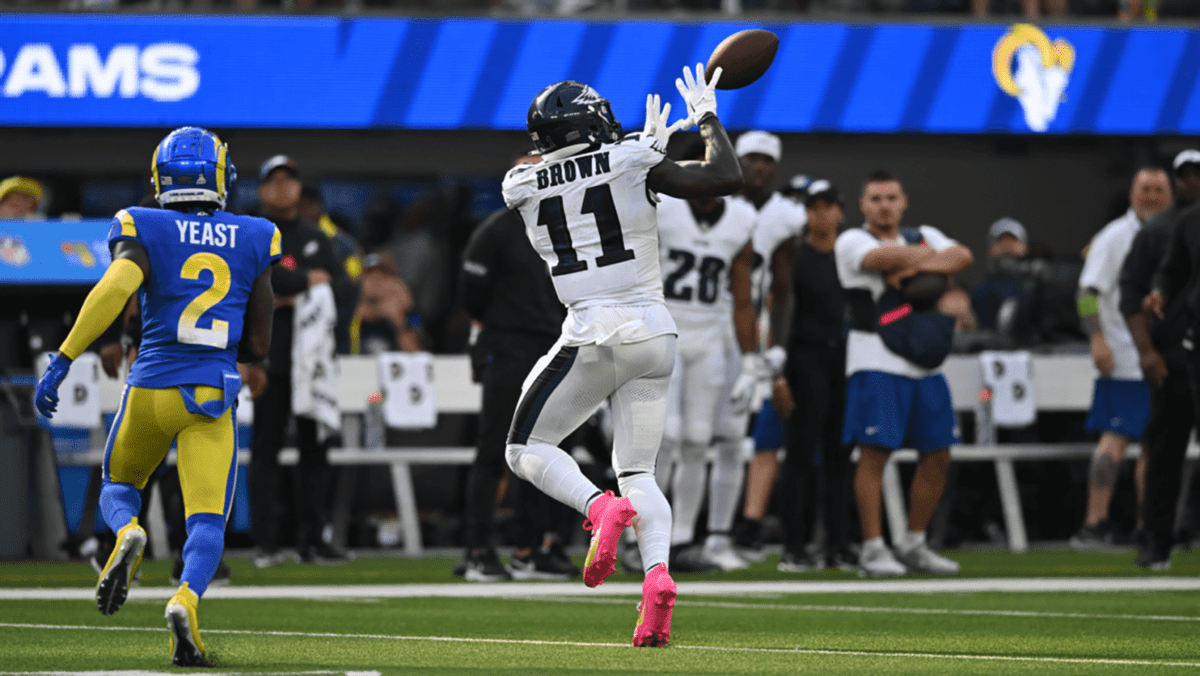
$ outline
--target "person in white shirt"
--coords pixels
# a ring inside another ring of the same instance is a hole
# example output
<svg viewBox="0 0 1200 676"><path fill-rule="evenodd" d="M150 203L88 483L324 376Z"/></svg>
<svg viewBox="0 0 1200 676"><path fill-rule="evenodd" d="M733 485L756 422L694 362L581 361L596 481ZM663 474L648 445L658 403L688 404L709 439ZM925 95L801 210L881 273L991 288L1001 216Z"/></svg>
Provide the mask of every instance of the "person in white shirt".
<svg viewBox="0 0 1200 676"><path fill-rule="evenodd" d="M524 383L507 444L506 459L513 472L553 498L585 514L593 536L584 569L584 582L594 588L614 572L621 531L635 523L646 577L633 646L662 647L669 642L671 614L677 591L667 567L672 512L653 476L664 424L670 378L675 362L677 329L664 301L657 228L657 192L684 199L728 195L741 187L742 175L731 144L716 115L715 88L721 69L706 84L701 63L694 78L687 68L677 87L687 103L688 116L669 128L654 96L647 99L647 123L643 134L623 134L607 100L586 84L566 80L543 89L531 104L526 127L544 162L512 168L504 179L502 191L506 204L520 214L534 248L550 268L555 290L568 311L560 340L534 367ZM558 445L607 401L612 409L614 436L612 464L622 497L600 491ZM665 145L672 131L693 124L699 127L706 146L706 161L677 163L666 158Z"/></svg>
<svg viewBox="0 0 1200 676"><path fill-rule="evenodd" d="M678 356L671 384L670 404L656 472L661 489L672 485L672 570L683 572L717 569L736 570L748 568L748 563L734 552L730 533L744 476L744 463L741 448L747 422L742 418L739 428L732 410L731 393L741 367L741 353L755 351L754 312L750 296L751 238L757 214L750 204L730 197L683 200L665 197L659 207L659 239L666 303L679 330ZM694 537L695 525L705 493L704 486L709 448L716 450L709 486L708 535L700 551L688 549Z"/></svg>
<svg viewBox="0 0 1200 676"><path fill-rule="evenodd" d="M900 182L890 173L879 171L867 178L859 204L867 224L840 234L834 247L838 276L846 293L851 316L846 353L847 391L842 443L859 446L860 456L854 483L864 542L858 565L861 575L893 576L913 572L944 574L958 573L958 563L934 553L925 542L925 531L942 494L950 461L949 446L959 442L958 426L947 383L938 367L914 363L915 355L902 356L889 347L879 332L888 323L916 319L912 302L880 316L877 309L889 286L897 290L917 274L950 276L972 265L972 253L930 225L904 231L899 227L908 202ZM907 533L893 535L894 552L883 542L881 512L883 470L891 451L905 447L917 449L919 457L913 481Z"/></svg>
<svg viewBox="0 0 1200 676"><path fill-rule="evenodd" d="M1143 378L1139 353L1120 308L1119 275L1134 238L1146 222L1169 206L1172 194L1169 176L1161 168L1146 168L1135 174L1129 195L1131 206L1125 214L1107 224L1090 242L1079 281L1078 312L1091 342L1091 350L1097 371L1092 405L1087 420L1087 430L1102 433L1089 470L1087 507L1084 524L1070 540L1071 547L1078 550L1110 549L1117 545L1114 525L1108 518L1109 507L1127 446L1132 441L1141 440L1150 415L1151 388ZM1139 527L1145 487L1145 471L1148 454L1142 453L1135 469Z"/></svg>

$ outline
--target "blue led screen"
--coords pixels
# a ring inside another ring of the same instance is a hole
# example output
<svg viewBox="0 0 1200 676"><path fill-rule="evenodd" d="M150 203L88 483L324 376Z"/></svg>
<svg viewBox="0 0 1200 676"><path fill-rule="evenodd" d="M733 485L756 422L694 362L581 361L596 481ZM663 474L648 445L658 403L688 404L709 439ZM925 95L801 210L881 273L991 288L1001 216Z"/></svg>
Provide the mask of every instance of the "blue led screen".
<svg viewBox="0 0 1200 676"><path fill-rule="evenodd" d="M646 92L658 93L682 108L673 83L684 65L702 62L725 36L748 27L767 28L781 37L775 64L757 84L719 96L719 115L730 129L765 128L777 131L1153 135L1200 135L1200 29L1169 27L795 23L790 24L545 21L372 19L272 17L176 17L12 14L0 24L0 124L11 126L164 127L194 124L217 128L289 128L522 129L529 102L543 86L565 78L586 81L611 100L626 128L641 128Z"/></svg>

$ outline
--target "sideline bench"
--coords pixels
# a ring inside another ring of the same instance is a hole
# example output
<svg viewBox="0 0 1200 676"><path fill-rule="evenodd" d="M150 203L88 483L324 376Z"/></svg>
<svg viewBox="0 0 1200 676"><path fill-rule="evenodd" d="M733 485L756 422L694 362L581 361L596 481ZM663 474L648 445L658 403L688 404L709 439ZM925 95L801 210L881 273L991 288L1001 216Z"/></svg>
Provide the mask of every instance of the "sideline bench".
<svg viewBox="0 0 1200 676"><path fill-rule="evenodd" d="M412 465L469 465L475 457L474 447L412 447L372 449L350 447L330 449L329 461L333 466L388 465L406 554L419 555L423 549L411 472ZM1089 458L1095 445L1087 443L1040 444L961 445L951 450L955 462L990 462L994 464L1010 551L1019 552L1029 549L1014 466L1014 462ZM1089 355L1033 355L1034 395L1039 411L1087 411L1092 391L1092 367ZM362 443L362 416L367 412L367 397L379 387L377 360L371 357L341 357L340 361L339 404L344 420L343 439ZM434 358L434 387L438 413L479 413L482 389L471 381L469 358L464 355L448 355ZM944 367L957 412L978 412L982 385L978 358L974 355L951 355ZM916 462L916 451L904 450L893 453L885 469L883 491L884 514L893 533L904 532L908 518L897 462ZM335 491L334 518L335 537L343 537L349 509L349 490ZM66 465L97 465L104 456L96 442L89 453L59 454L58 463ZM114 412L120 399L121 383L101 377L102 411ZM1200 448L1193 442L1189 449L1181 504L1200 458ZM295 464L297 456L295 449L285 449L280 456L281 464ZM1141 445L1131 444L1126 457L1137 458ZM249 451L239 452L239 463L248 463Z"/></svg>

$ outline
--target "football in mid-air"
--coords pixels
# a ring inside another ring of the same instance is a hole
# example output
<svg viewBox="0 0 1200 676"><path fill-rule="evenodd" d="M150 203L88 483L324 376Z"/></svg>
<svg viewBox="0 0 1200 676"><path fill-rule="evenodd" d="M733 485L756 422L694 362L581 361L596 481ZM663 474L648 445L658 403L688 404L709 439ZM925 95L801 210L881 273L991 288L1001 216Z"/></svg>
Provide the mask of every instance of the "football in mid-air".
<svg viewBox="0 0 1200 676"><path fill-rule="evenodd" d="M770 31L759 29L752 29L734 33L721 42L711 54L705 69L705 80L710 82L716 67L724 69L716 88L725 90L743 88L757 81L769 68L775 57L779 42L777 35Z"/></svg>

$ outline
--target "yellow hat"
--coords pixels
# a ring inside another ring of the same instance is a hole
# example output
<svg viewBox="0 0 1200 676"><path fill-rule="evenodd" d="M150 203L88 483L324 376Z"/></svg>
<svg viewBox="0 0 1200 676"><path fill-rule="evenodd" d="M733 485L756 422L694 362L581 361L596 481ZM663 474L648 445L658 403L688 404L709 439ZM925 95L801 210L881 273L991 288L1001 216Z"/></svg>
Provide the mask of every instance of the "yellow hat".
<svg viewBox="0 0 1200 676"><path fill-rule="evenodd" d="M3 200L10 192L18 192L28 195L33 198L36 202L41 200L43 195L43 189L40 183L35 179L19 176L13 176L0 181L0 200Z"/></svg>

